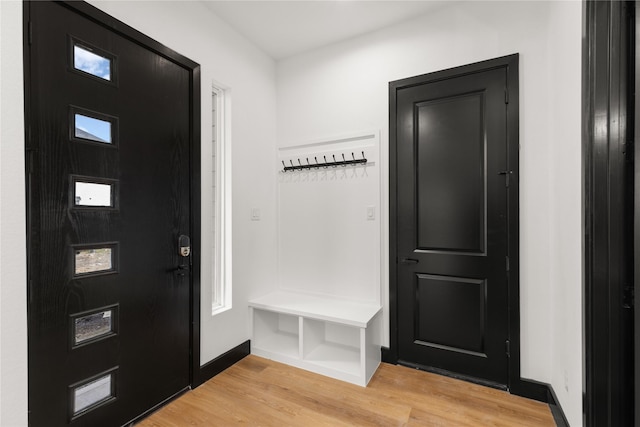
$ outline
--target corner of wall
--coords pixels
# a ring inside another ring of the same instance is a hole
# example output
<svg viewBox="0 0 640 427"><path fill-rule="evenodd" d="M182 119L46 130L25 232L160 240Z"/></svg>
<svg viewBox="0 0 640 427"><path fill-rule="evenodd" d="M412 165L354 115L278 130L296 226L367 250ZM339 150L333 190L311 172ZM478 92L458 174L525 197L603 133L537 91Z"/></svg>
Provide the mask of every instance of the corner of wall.
<svg viewBox="0 0 640 427"><path fill-rule="evenodd" d="M550 58L548 72L550 84L551 100L549 137L551 142L549 155L550 173L549 189L551 198L551 277L552 295L551 318L553 323L552 334L552 371L549 381L555 394L555 399L571 425L582 425L583 378L582 373L583 360L582 323L582 228L580 219L582 215L582 199L581 121L582 15L582 4L578 2L550 2L548 39Z"/></svg>

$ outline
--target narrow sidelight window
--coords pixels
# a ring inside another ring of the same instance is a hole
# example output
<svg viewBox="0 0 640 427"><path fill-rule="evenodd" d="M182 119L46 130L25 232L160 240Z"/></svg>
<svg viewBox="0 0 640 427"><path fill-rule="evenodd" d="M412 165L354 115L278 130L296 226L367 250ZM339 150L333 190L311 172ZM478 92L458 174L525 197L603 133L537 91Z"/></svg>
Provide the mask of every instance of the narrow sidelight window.
<svg viewBox="0 0 640 427"><path fill-rule="evenodd" d="M228 266L229 261L226 254L230 252L231 231L227 219L230 196L229 181L230 177L227 159L230 142L227 137L225 130L225 123L227 119L225 106L228 101L228 93L223 89L214 85L212 89L212 148L211 171L212 182L211 191L211 227L213 232L212 247L212 296L211 300L212 306L212 315L228 310L232 307L232 298L231 275Z"/></svg>

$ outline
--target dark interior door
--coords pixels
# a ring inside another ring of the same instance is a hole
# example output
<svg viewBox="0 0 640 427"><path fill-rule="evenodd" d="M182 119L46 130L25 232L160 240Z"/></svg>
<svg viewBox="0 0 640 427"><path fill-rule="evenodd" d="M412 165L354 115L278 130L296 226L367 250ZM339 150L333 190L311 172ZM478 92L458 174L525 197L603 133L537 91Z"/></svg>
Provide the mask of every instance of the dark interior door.
<svg viewBox="0 0 640 427"><path fill-rule="evenodd" d="M461 67L453 76L428 75L394 83L396 102L395 106L396 156L395 196L391 201L396 203L396 266L398 358L400 362L437 371L445 371L500 386L507 386L509 377L508 344L509 336L509 282L508 186L514 172L508 162L507 111L509 104L507 88L507 67L492 67L470 72Z"/></svg>
<svg viewBox="0 0 640 427"><path fill-rule="evenodd" d="M28 48L30 68L28 137L29 269L29 396L30 426L120 426L190 386L190 289L189 258L179 255L178 238L190 234L190 71L160 55L99 24L61 3L31 2L28 6L32 36Z"/></svg>

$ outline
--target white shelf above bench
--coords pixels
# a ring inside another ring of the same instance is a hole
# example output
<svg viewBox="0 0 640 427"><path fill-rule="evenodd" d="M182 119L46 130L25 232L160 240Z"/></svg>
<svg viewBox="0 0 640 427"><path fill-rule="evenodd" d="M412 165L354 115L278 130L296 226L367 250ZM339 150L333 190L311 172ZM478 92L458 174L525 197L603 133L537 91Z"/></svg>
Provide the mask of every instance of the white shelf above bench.
<svg viewBox="0 0 640 427"><path fill-rule="evenodd" d="M363 386L367 384L380 363L381 306L301 293L278 291L253 300L249 302L252 315L252 353L264 357L324 375Z"/></svg>

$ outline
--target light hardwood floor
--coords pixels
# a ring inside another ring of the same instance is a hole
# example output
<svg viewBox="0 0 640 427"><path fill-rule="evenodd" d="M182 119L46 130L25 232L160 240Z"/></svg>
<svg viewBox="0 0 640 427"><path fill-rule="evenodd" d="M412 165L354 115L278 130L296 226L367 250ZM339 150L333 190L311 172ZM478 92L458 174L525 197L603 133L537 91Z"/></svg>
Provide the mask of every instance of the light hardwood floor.
<svg viewBox="0 0 640 427"><path fill-rule="evenodd" d="M255 356L248 356L198 388L185 394L140 422L137 427L231 426L237 425L256 426L452 426L458 427L507 426L556 426L547 404L511 395L505 392L429 373L383 363L366 388L335 380Z"/></svg>

